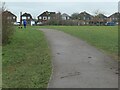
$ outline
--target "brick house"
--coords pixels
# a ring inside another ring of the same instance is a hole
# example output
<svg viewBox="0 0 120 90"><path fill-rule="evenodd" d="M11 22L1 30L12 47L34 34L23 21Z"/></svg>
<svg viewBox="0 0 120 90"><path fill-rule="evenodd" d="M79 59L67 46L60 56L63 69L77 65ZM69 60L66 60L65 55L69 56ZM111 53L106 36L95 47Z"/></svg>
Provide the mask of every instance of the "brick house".
<svg viewBox="0 0 120 90"><path fill-rule="evenodd" d="M23 13L25 14L21 14L20 19L20 23L23 24L23 20L26 20L28 22L26 23L30 25L32 20L33 20L31 14L27 13Z"/></svg>
<svg viewBox="0 0 120 90"><path fill-rule="evenodd" d="M120 15L120 13L118 12L117 12L113 14L108 17L108 22L112 22L116 24L117 26Z"/></svg>
<svg viewBox="0 0 120 90"><path fill-rule="evenodd" d="M85 12L81 12L79 15L79 21L78 25L89 25L91 21L92 19L93 21L93 16L88 13L84 11Z"/></svg>
<svg viewBox="0 0 120 90"><path fill-rule="evenodd" d="M51 20L56 19L56 13L54 12L50 12L46 11L44 12L38 16L38 22L41 22L42 24L47 23L47 21Z"/></svg>
<svg viewBox="0 0 120 90"><path fill-rule="evenodd" d="M9 11L4 11L2 14L3 19L4 18L5 18L9 19L7 20L13 23L17 21L17 16L12 13Z"/></svg>
<svg viewBox="0 0 120 90"><path fill-rule="evenodd" d="M107 23L108 17L103 14L98 14L100 15L94 16L93 20L91 20L91 24L94 25L99 25L97 26L101 25L105 25Z"/></svg>

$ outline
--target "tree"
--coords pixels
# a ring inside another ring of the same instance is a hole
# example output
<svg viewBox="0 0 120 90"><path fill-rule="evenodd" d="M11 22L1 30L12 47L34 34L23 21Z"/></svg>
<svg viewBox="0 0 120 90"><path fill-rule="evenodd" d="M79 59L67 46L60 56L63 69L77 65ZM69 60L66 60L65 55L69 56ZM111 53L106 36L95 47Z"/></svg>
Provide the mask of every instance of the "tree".
<svg viewBox="0 0 120 90"><path fill-rule="evenodd" d="M57 25L60 25L61 23L62 17L61 16L61 12L60 12L56 13L56 15Z"/></svg>
<svg viewBox="0 0 120 90"><path fill-rule="evenodd" d="M94 13L94 22L98 25L100 26L101 19L101 15L104 15L104 12L103 12L98 9L99 10L96 10L92 13ZM103 20L103 22L104 22L104 21Z"/></svg>
<svg viewBox="0 0 120 90"><path fill-rule="evenodd" d="M62 20L61 15L61 13L59 12L57 13L50 17L52 18L48 20L46 24L49 25L61 25Z"/></svg>
<svg viewBox="0 0 120 90"><path fill-rule="evenodd" d="M71 15L71 19L79 19L79 13L74 13Z"/></svg>

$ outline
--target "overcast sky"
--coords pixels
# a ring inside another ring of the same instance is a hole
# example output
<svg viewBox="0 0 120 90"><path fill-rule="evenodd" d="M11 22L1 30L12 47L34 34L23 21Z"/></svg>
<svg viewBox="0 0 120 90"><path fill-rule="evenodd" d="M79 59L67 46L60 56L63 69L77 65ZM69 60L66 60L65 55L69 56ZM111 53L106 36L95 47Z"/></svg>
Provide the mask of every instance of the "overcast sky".
<svg viewBox="0 0 120 90"><path fill-rule="evenodd" d="M46 11L50 11L57 12L66 13L70 15L73 13L79 13L85 11L93 15L95 10L99 10L98 9L102 12L107 16L108 16L118 11L118 0L108 0L110 1L106 0L104 3L102 0L98 0L96 3L94 0L89 1L89 2L86 0L82 0L82 2L79 0L74 0L74 2L70 0L68 2L67 0L63 2L63 0L60 0L60 2L56 2L55 0L51 0L51 2L49 2L46 0L44 0L44 2L40 0L39 1L35 0L30 0L29 2L26 0L26 2L21 2L24 0L17 0L17 2L14 2L14 0L11 0L11 2L7 0L5 0L6 4L6 8L17 16L18 16L18 20L19 20L20 12L25 12L30 13L33 17L34 18L38 18L36 17L42 13L42 12Z"/></svg>

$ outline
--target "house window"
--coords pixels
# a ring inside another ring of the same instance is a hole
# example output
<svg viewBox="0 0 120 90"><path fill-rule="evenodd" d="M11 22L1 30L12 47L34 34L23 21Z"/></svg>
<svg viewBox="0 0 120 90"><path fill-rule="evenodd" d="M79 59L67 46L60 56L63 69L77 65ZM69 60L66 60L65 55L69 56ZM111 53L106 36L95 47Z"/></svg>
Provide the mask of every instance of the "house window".
<svg viewBox="0 0 120 90"><path fill-rule="evenodd" d="M113 21L115 18L112 18Z"/></svg>
<svg viewBox="0 0 120 90"><path fill-rule="evenodd" d="M87 18L84 17L83 19L85 20Z"/></svg>
<svg viewBox="0 0 120 90"><path fill-rule="evenodd" d="M23 18L22 16L22 20L26 19L25 15Z"/></svg>
<svg viewBox="0 0 120 90"><path fill-rule="evenodd" d="M50 17L48 17L48 20L50 20Z"/></svg>
<svg viewBox="0 0 120 90"><path fill-rule="evenodd" d="M83 25L85 25L85 22L83 22Z"/></svg>
<svg viewBox="0 0 120 90"><path fill-rule="evenodd" d="M47 16L46 18L44 15L43 20L47 20Z"/></svg>
<svg viewBox="0 0 120 90"><path fill-rule="evenodd" d="M42 17L39 17L39 19L42 19Z"/></svg>
<svg viewBox="0 0 120 90"><path fill-rule="evenodd" d="M70 18L66 16L66 20L68 20Z"/></svg>
<svg viewBox="0 0 120 90"><path fill-rule="evenodd" d="M66 18L69 19L69 17Z"/></svg>
<svg viewBox="0 0 120 90"><path fill-rule="evenodd" d="M15 19L15 16L12 18Z"/></svg>
<svg viewBox="0 0 120 90"><path fill-rule="evenodd" d="M85 23L88 24L89 24L89 22Z"/></svg>
<svg viewBox="0 0 120 90"><path fill-rule="evenodd" d="M66 17L62 17L62 20L66 20Z"/></svg>
<svg viewBox="0 0 120 90"><path fill-rule="evenodd" d="M8 15L7 19L10 20L13 18L9 16Z"/></svg>
<svg viewBox="0 0 120 90"><path fill-rule="evenodd" d="M117 20L119 18L114 18Z"/></svg>
<svg viewBox="0 0 120 90"><path fill-rule="evenodd" d="M28 16L28 19L30 19L30 16Z"/></svg>

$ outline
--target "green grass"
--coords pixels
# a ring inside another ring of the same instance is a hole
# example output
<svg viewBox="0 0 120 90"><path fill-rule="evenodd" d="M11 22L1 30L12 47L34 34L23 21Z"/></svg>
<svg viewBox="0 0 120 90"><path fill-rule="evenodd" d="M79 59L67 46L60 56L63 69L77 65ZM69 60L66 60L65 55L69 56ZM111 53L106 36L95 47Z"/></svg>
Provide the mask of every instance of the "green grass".
<svg viewBox="0 0 120 90"><path fill-rule="evenodd" d="M94 46L100 50L108 54L115 59L119 58L118 57L118 27L116 26L47 26L45 27L40 27L43 28L51 28L63 31L72 35L81 39L82 39L88 43Z"/></svg>
<svg viewBox="0 0 120 90"><path fill-rule="evenodd" d="M3 58L2 57L3 68L2 79L3 84L3 88L46 88L49 80L49 78L51 74L51 63L50 58L51 60L50 50L48 47L48 45L44 36L43 32L36 30L38 28L34 27L27 27L27 29L18 29L16 26L16 31L13 37L12 38L11 43L7 45L3 46L3 50L2 54Z"/></svg>
<svg viewBox="0 0 120 90"><path fill-rule="evenodd" d="M118 28L115 26L111 27L103 26L40 26L36 27L27 27L27 29L18 29L16 26L16 31L12 39L10 44L3 46L2 58L3 70L2 76L3 84L3 88L46 88L51 74L51 63L50 58L51 60L50 50L46 41L46 39L44 36L43 32L37 30L35 29L42 28L51 28L63 31L81 39L94 46L100 50L106 53L116 59L117 59L118 51Z"/></svg>

